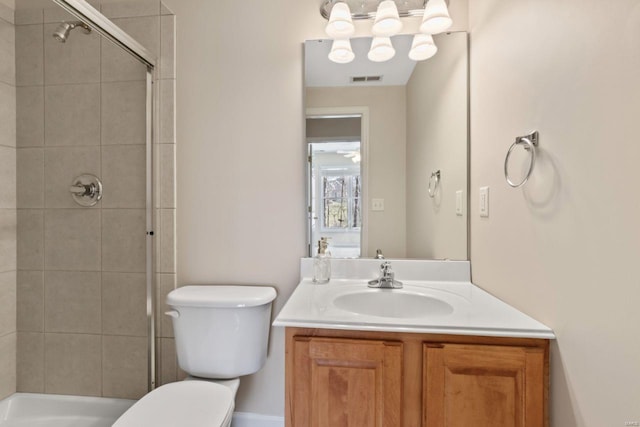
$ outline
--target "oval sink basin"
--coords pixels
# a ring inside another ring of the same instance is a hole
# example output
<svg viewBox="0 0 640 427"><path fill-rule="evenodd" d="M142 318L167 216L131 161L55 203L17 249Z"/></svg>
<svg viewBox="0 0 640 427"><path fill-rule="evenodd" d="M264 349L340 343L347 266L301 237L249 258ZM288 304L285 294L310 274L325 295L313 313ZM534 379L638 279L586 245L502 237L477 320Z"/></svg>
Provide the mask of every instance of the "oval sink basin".
<svg viewBox="0 0 640 427"><path fill-rule="evenodd" d="M333 304L339 309L359 314L374 316L394 318L410 318L430 316L439 316L448 315L453 312L453 307L446 302L432 297L415 293L411 293L395 290L375 290L346 294L338 296L333 300Z"/></svg>

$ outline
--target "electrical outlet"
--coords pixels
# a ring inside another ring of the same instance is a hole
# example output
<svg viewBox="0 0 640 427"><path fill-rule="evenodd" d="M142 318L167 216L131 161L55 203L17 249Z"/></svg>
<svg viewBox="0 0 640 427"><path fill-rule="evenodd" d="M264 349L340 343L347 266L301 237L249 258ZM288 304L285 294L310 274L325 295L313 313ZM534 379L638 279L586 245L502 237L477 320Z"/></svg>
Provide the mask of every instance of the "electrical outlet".
<svg viewBox="0 0 640 427"><path fill-rule="evenodd" d="M479 206L480 216L483 217L489 217L489 187L481 187L479 191Z"/></svg>
<svg viewBox="0 0 640 427"><path fill-rule="evenodd" d="M371 206L372 211L384 211L384 199L372 199Z"/></svg>

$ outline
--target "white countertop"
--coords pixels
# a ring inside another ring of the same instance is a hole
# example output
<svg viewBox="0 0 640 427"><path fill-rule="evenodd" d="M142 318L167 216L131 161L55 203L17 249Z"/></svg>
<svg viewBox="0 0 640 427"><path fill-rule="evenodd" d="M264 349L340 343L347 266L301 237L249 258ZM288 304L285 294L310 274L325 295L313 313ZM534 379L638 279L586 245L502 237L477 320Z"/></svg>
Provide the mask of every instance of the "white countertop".
<svg viewBox="0 0 640 427"><path fill-rule="evenodd" d="M332 260L332 267L335 274L329 284L313 284L308 273L312 260L303 259L301 266L302 280L273 323L274 326L370 331L406 332L505 337L554 339L555 335L551 329L472 284L468 279L469 266L467 262L451 261L424 261L390 260L398 278L405 285L402 290L373 289L367 288L367 281L377 276L380 260ZM360 314L338 308L334 302L336 296L362 292L369 293L406 293L417 298L422 296L445 302L453 308L452 312L419 315L414 317L407 316L402 318Z"/></svg>

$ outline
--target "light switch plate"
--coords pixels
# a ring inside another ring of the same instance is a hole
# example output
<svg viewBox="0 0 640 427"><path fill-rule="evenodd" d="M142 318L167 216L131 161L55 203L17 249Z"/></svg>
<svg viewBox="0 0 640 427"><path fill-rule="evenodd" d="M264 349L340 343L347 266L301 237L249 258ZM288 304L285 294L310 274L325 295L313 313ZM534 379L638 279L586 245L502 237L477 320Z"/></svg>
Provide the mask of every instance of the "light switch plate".
<svg viewBox="0 0 640 427"><path fill-rule="evenodd" d="M464 206L463 199L463 190L459 190L457 191L456 192L456 215L459 216L463 216L463 204Z"/></svg>
<svg viewBox="0 0 640 427"><path fill-rule="evenodd" d="M489 187L481 187L479 191L479 206L480 216L483 217L489 217Z"/></svg>
<svg viewBox="0 0 640 427"><path fill-rule="evenodd" d="M371 207L372 211L384 211L384 199L372 199Z"/></svg>

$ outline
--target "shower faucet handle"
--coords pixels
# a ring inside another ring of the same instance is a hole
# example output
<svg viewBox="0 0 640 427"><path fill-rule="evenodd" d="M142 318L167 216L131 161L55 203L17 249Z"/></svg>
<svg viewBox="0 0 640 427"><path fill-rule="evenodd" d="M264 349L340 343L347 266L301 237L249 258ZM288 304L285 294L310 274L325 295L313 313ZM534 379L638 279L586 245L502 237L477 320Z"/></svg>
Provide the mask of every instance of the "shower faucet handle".
<svg viewBox="0 0 640 427"><path fill-rule="evenodd" d="M95 193L95 186L94 184L84 185L81 184L71 185L69 191L73 194L81 196L85 196L86 195L90 196Z"/></svg>
<svg viewBox="0 0 640 427"><path fill-rule="evenodd" d="M72 198L80 205L86 207L94 206L102 197L102 183L97 176L89 174L84 174L75 178L69 188Z"/></svg>

